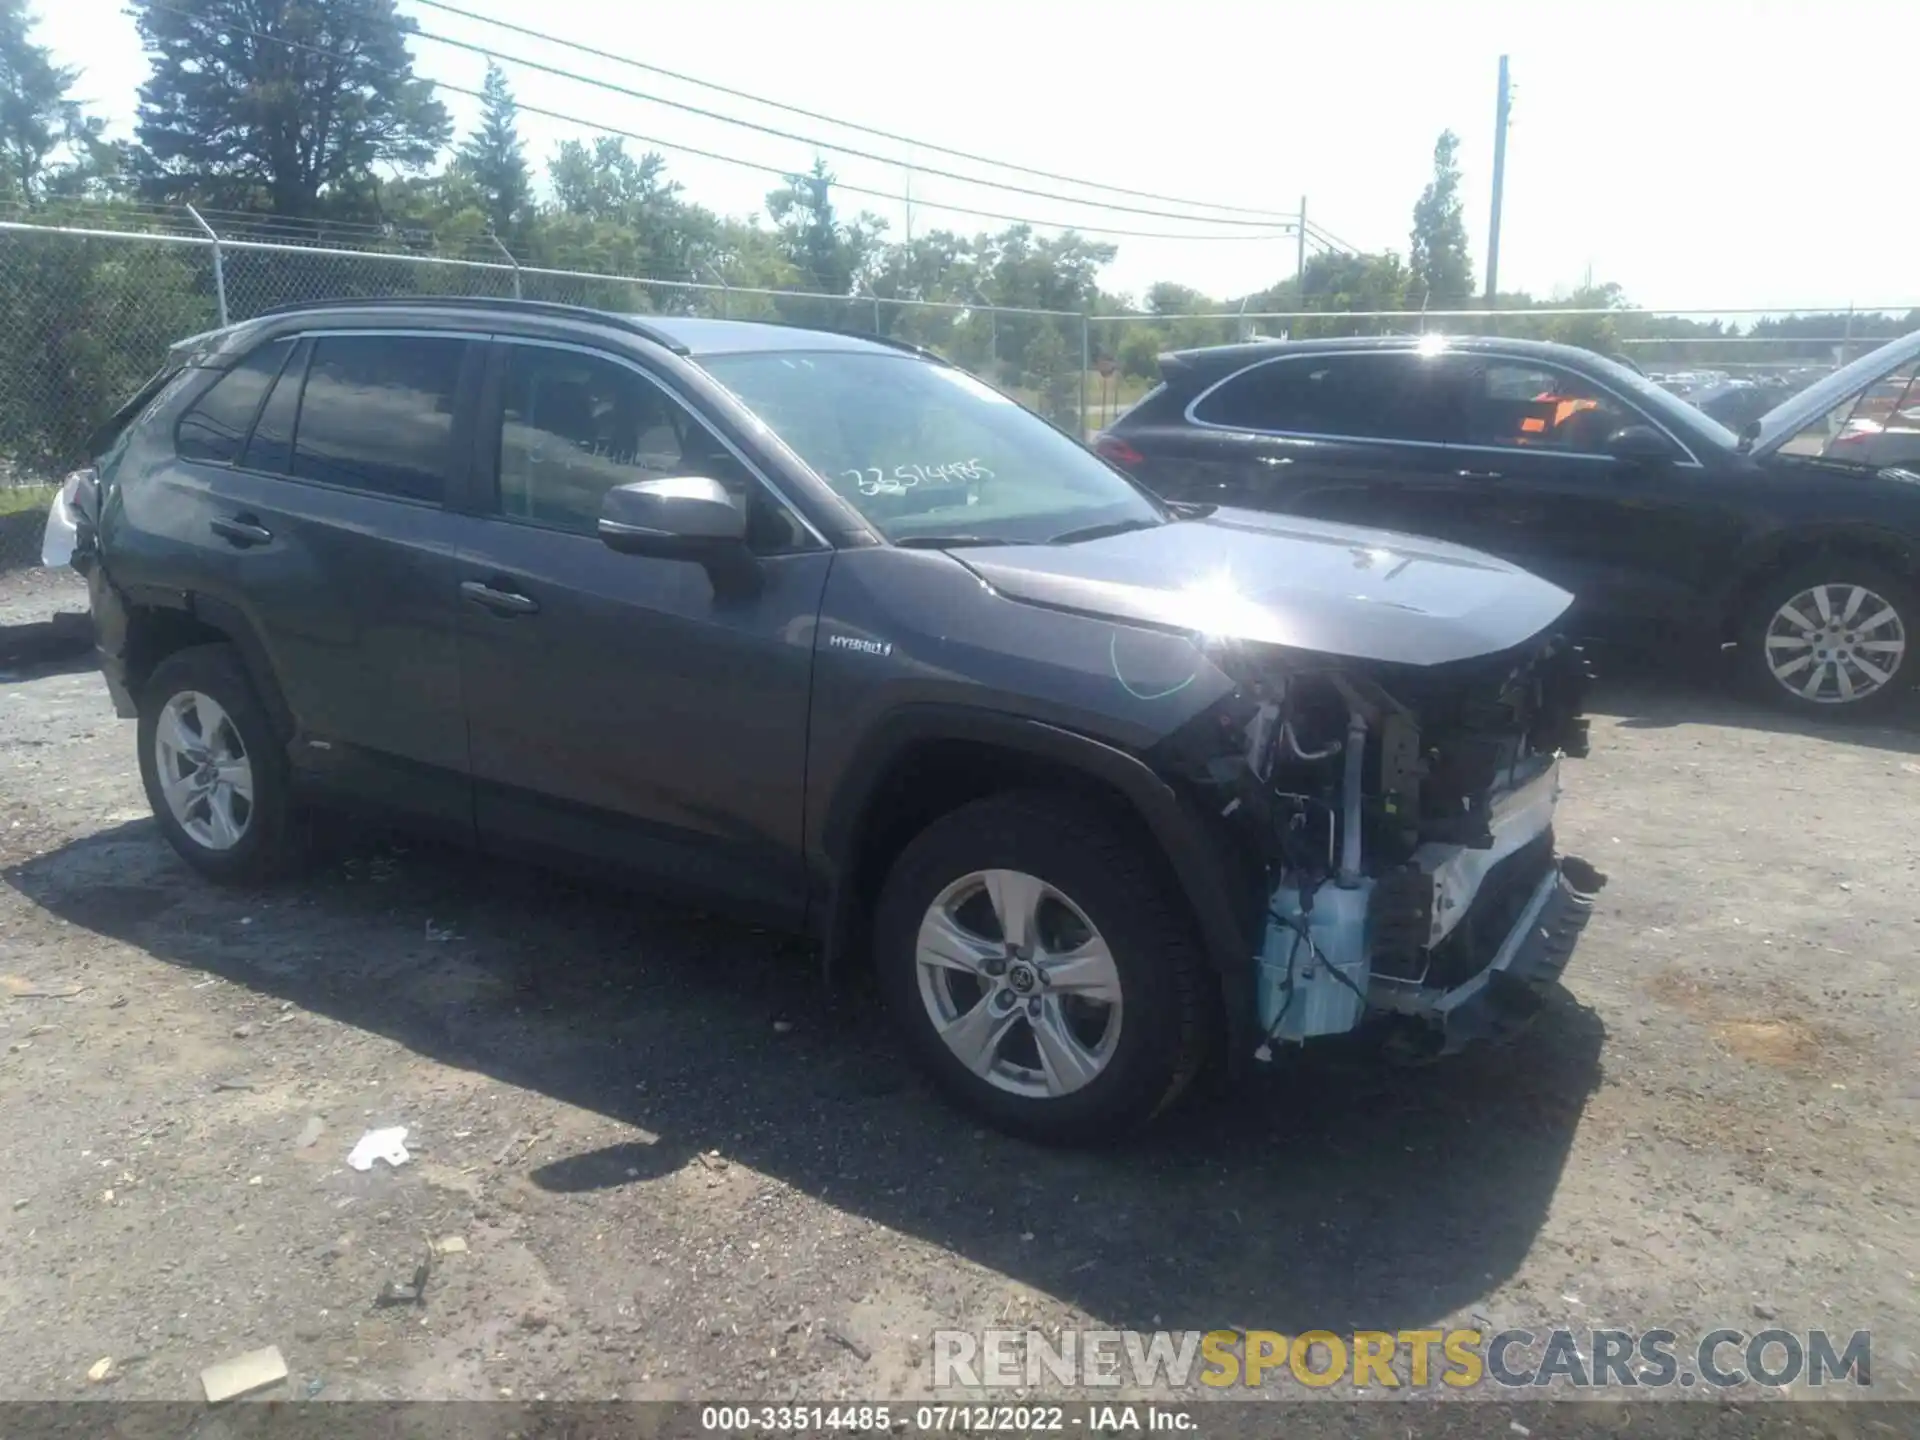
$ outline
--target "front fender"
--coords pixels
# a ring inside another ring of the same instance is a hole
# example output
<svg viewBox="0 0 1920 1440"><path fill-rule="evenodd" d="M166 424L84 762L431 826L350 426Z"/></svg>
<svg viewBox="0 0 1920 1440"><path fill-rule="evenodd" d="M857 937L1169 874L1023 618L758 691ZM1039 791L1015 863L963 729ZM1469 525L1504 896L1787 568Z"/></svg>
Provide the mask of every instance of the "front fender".
<svg viewBox="0 0 1920 1440"><path fill-rule="evenodd" d="M1101 784L1123 799L1157 842L1196 920L1205 952L1221 980L1231 1055L1251 1053L1256 1025L1252 960L1258 895L1238 895L1232 868L1202 816L1151 767L1127 751L1043 721L955 704L913 703L898 708L873 727L857 746L821 822L817 847L831 881L824 929L830 966L856 930L858 897L850 878L862 831L882 778L911 748L928 742L963 741L1010 750Z"/></svg>

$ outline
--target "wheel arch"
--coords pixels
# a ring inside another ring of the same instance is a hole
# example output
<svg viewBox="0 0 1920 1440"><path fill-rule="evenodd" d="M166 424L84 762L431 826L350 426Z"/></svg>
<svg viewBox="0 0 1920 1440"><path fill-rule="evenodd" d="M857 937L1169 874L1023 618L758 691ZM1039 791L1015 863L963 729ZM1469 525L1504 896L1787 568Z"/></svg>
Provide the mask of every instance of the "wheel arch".
<svg viewBox="0 0 1920 1440"><path fill-rule="evenodd" d="M294 736L296 724L259 633L240 606L191 592L152 593L128 595L122 657L126 687L136 700L159 664L171 654L197 645L230 644L240 658L242 669L265 709L279 740L284 744Z"/></svg>
<svg viewBox="0 0 1920 1440"><path fill-rule="evenodd" d="M1150 859L1160 866L1191 918L1218 980L1230 1056L1250 1054L1255 1028L1251 920L1258 907L1257 889L1240 882L1221 842L1197 811L1143 761L1125 750L1045 722L946 705L915 705L890 715L863 743L826 811L819 842L831 879L821 930L830 977L866 955L872 911L894 857L927 823L962 804L1002 791L1042 789L1066 793L1101 808L1137 835Z"/></svg>
<svg viewBox="0 0 1920 1440"><path fill-rule="evenodd" d="M1734 578L1722 588L1718 606L1720 640L1728 643L1740 640L1748 622L1747 610L1765 587L1794 570L1829 557L1857 558L1883 567L1912 584L1920 577L1920 555L1910 539L1899 533L1870 526L1833 524L1776 532L1765 545L1750 552L1736 568Z"/></svg>

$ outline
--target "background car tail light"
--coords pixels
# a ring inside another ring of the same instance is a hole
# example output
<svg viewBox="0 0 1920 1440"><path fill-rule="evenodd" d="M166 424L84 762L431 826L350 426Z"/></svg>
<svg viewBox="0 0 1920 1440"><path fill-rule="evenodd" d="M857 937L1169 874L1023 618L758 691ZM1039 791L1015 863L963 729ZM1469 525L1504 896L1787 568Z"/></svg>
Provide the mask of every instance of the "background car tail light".
<svg viewBox="0 0 1920 1440"><path fill-rule="evenodd" d="M1093 447L1098 454L1121 468L1131 470L1144 463L1145 457L1124 441L1103 433L1095 437Z"/></svg>

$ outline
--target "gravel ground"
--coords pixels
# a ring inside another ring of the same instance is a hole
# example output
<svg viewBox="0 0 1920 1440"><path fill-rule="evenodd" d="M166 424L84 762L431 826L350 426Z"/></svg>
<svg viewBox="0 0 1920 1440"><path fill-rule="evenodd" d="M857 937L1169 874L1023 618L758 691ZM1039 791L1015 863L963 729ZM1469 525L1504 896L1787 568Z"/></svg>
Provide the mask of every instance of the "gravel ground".
<svg viewBox="0 0 1920 1440"><path fill-rule="evenodd" d="M630 897L379 836L339 838L304 879L263 894L221 893L173 859L147 816L124 723L88 669L0 675L0 1398L198 1398L202 1366L271 1343L287 1357L290 1395L328 1398L905 1397L929 1393L931 1332L992 1326L1385 1330L1461 1326L1872 1329L1875 1392L1913 1395L1916 1375L1920 952L1920 738L1911 725L1812 733L1686 687L1616 689L1599 700L1592 759L1571 765L1560 840L1611 878L1558 999L1519 1042L1420 1071L1383 1073L1341 1050L1284 1062L1237 1095L1209 1095L1119 1154L1050 1154L978 1130L923 1092L860 997L828 1002L802 947ZM404 1124L411 1162L359 1174L344 1162L363 1130ZM422 1304L378 1304L447 1236L465 1245L433 1260Z"/></svg>

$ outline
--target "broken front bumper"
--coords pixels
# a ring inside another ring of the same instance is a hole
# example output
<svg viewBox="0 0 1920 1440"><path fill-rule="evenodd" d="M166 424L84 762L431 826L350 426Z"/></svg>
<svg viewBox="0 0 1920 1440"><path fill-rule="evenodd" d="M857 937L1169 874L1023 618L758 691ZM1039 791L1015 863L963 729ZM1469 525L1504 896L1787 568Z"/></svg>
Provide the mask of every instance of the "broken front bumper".
<svg viewBox="0 0 1920 1440"><path fill-rule="evenodd" d="M1304 909L1298 894L1282 886L1272 897L1271 924L1260 961L1264 1027L1270 1041L1301 1041L1383 1019L1396 1026L1402 1051L1424 1059L1514 1032L1532 1018L1563 971L1591 907L1597 877L1583 863L1562 861L1554 851L1552 824L1560 790L1559 761L1551 760L1507 787L1490 805L1490 843L1479 847L1432 843L1415 852L1412 863L1378 882L1368 880L1344 890L1328 886Z"/></svg>
<svg viewBox="0 0 1920 1440"><path fill-rule="evenodd" d="M1486 968L1438 999L1423 1014L1438 1030L1432 1054L1449 1054L1477 1040L1505 1038L1527 1025L1542 1007L1552 987L1559 981L1593 906L1593 896L1576 888L1558 861L1536 886L1522 913Z"/></svg>

